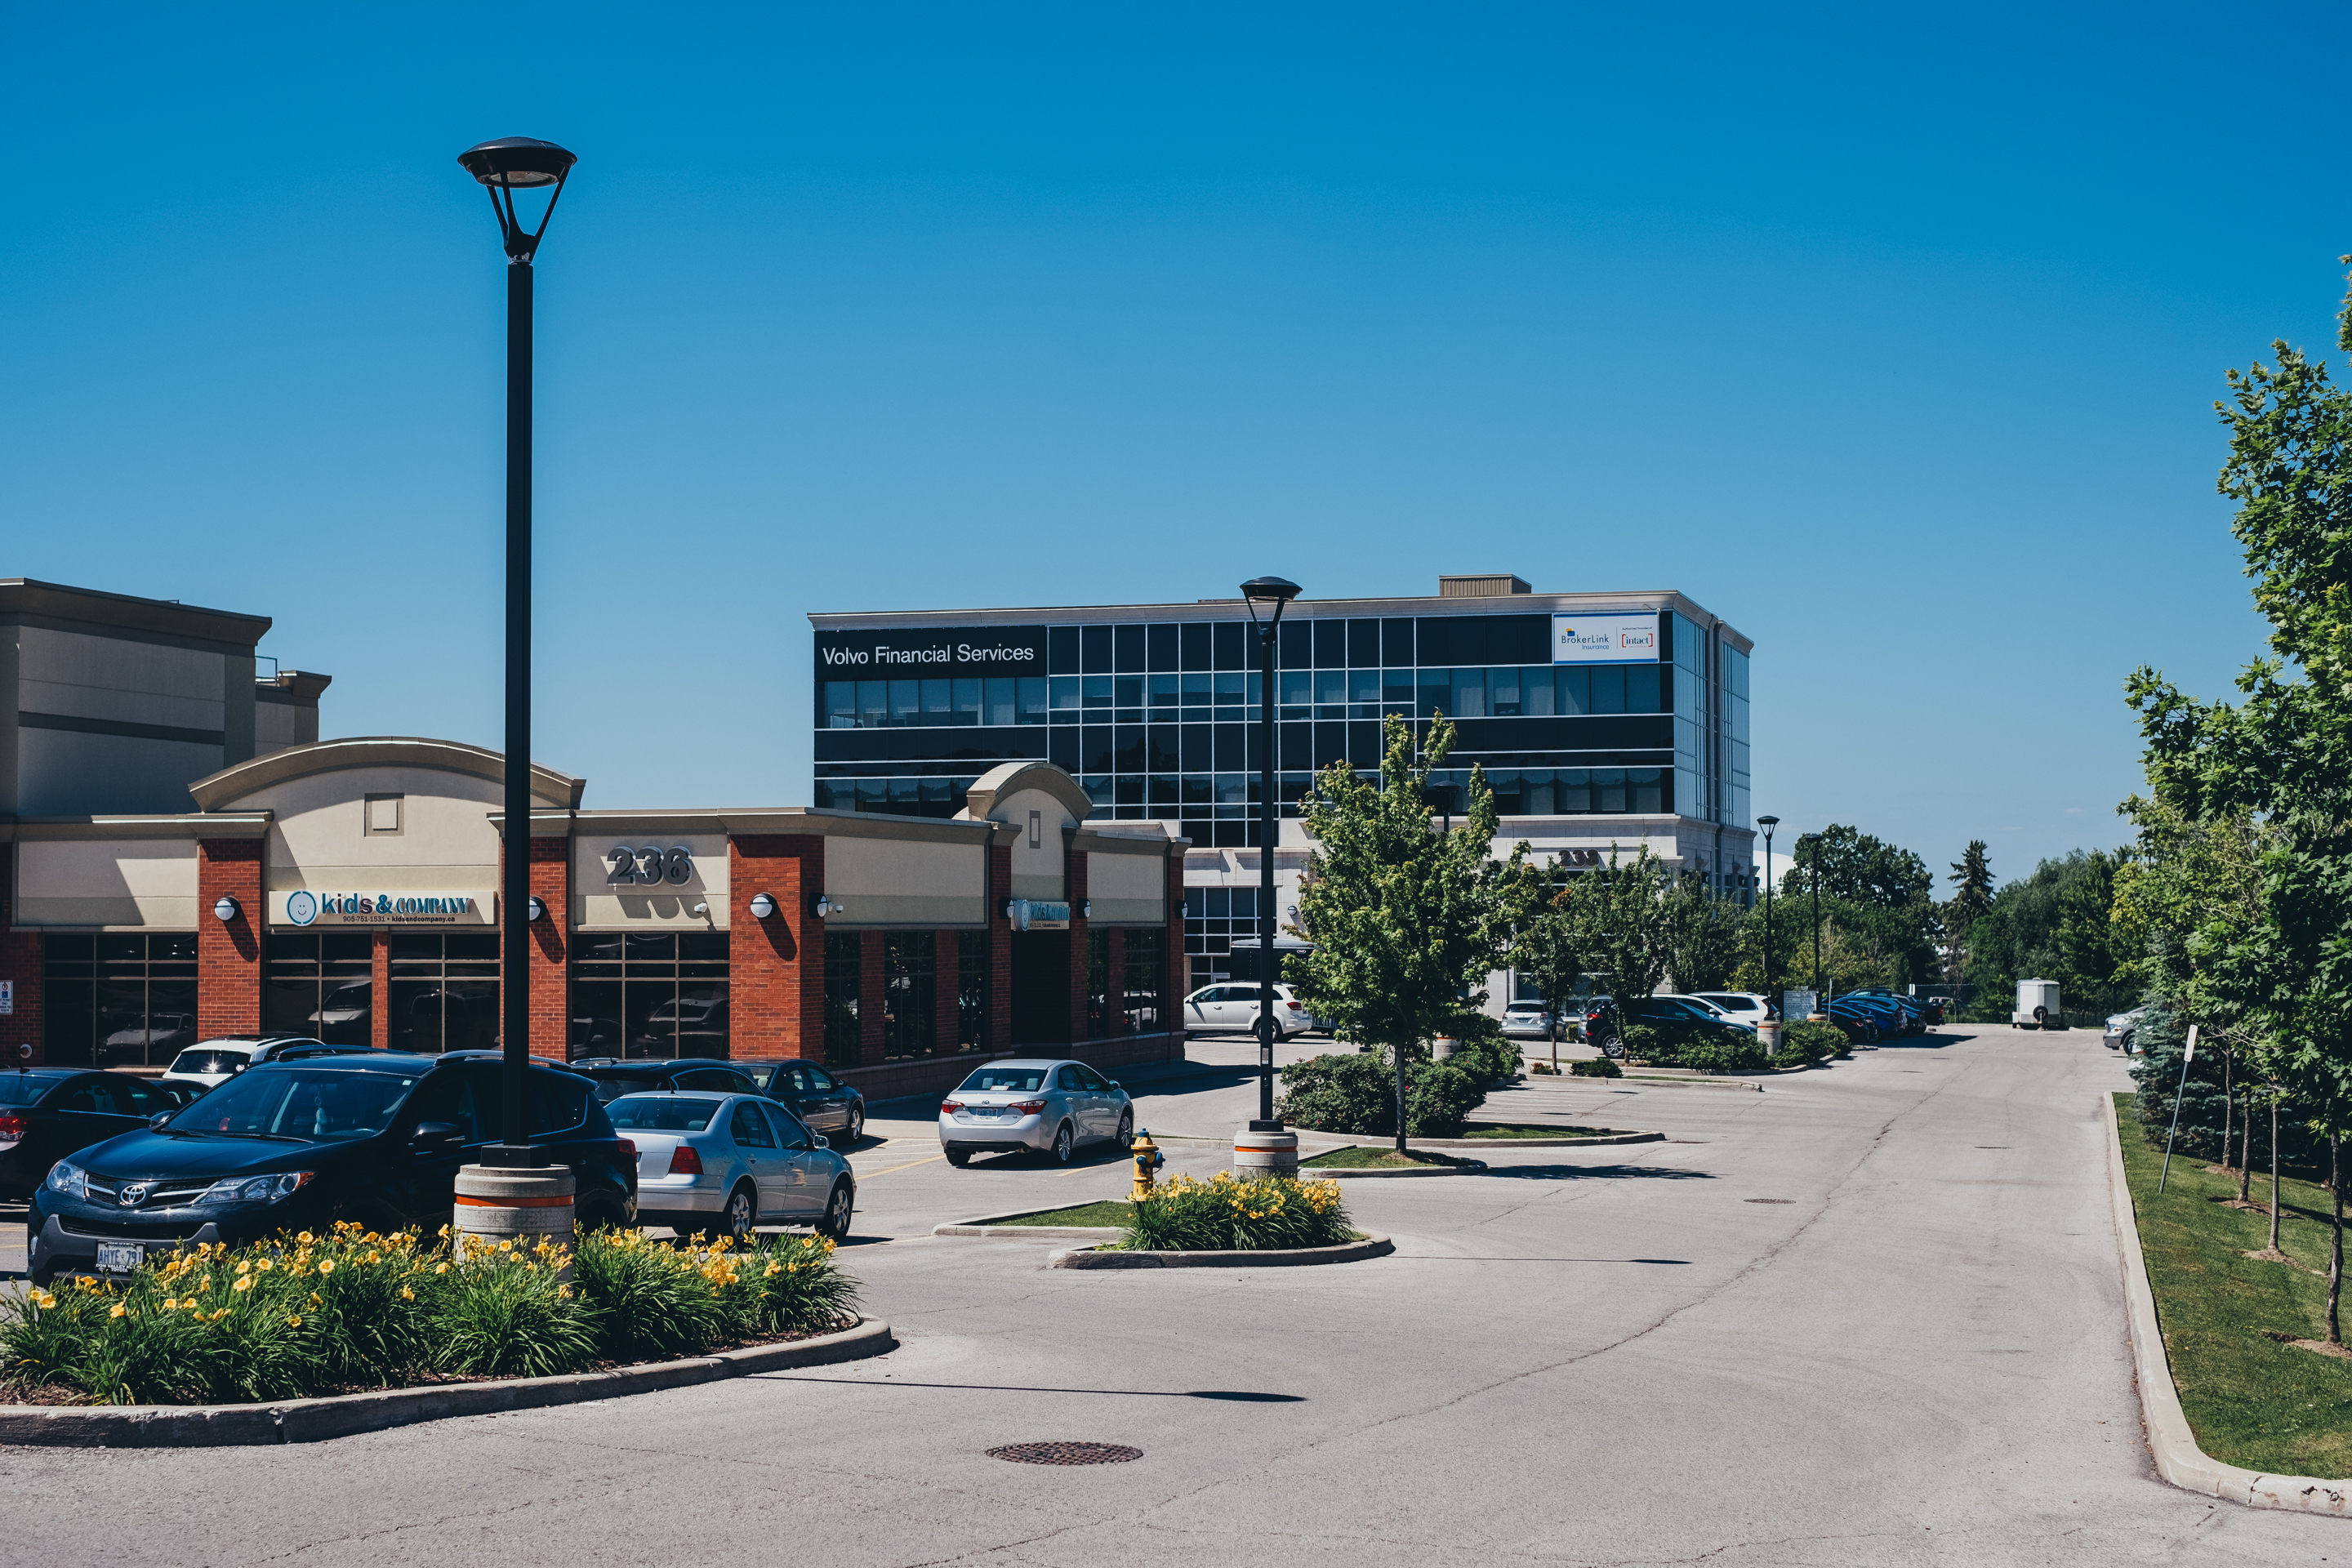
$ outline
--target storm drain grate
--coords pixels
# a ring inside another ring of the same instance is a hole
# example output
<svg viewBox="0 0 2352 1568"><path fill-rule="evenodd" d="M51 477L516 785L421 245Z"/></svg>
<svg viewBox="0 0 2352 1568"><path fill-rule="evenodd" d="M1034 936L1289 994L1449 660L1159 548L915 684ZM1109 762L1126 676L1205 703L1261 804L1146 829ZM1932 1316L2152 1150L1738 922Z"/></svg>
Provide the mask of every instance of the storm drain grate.
<svg viewBox="0 0 2352 1568"><path fill-rule="evenodd" d="M1796 1200L1771 1198L1750 1198L1742 1201L1751 1204L1772 1205L1792 1205Z"/></svg>
<svg viewBox="0 0 2352 1568"><path fill-rule="evenodd" d="M1131 1447L1091 1442L1037 1442L1003 1446L985 1450L989 1457L1017 1463L1065 1466L1122 1463L1140 1458L1142 1450Z"/></svg>

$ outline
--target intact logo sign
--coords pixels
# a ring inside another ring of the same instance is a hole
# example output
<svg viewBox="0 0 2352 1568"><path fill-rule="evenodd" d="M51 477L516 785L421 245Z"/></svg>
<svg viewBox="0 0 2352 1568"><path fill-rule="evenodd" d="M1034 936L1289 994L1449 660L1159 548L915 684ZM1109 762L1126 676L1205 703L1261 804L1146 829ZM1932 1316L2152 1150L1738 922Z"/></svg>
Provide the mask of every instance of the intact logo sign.
<svg viewBox="0 0 2352 1568"><path fill-rule="evenodd" d="M956 632L821 632L816 635L816 669L820 679L882 679L961 674L1043 675L1045 666L1045 634L1043 626L973 628Z"/></svg>
<svg viewBox="0 0 2352 1568"><path fill-rule="evenodd" d="M1659 656L1660 643L1657 612L1553 616L1553 663L1616 663L1655 662Z"/></svg>

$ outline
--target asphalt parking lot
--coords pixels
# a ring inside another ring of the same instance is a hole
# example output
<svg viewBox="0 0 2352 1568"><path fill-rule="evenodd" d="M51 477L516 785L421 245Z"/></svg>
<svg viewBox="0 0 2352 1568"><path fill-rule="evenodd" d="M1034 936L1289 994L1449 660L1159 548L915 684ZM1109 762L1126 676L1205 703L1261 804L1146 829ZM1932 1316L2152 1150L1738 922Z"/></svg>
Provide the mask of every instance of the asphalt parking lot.
<svg viewBox="0 0 2352 1568"><path fill-rule="evenodd" d="M1028 1159L946 1166L927 1122L877 1122L890 1136L856 1152L863 1201L848 1262L905 1343L889 1357L589 1405L448 1422L274 1451L4 1451L15 1552L47 1562L577 1563L760 1554L845 1564L1186 1563L2299 1563L2352 1556L2345 1521L2231 1509L2162 1484L2140 1447L2095 1098L2127 1081L2093 1034L2044 1035L1950 1031L1745 1089L1539 1079L1496 1097L1486 1114L1660 1130L1666 1142L1610 1148L1495 1150L1486 1175L1349 1185L1358 1223L1396 1237L1395 1256L1337 1268L1096 1272L1046 1269L1047 1243L931 1237L938 1221L1122 1194L1129 1167L1107 1156L1066 1172ZM1219 1143L1254 1102L1240 1041L1196 1045L1202 1068L1130 1083L1174 1170L1223 1167ZM1063 1439L1133 1445L1135 1462L1080 1468L1007 1464L984 1454L1001 1444Z"/></svg>

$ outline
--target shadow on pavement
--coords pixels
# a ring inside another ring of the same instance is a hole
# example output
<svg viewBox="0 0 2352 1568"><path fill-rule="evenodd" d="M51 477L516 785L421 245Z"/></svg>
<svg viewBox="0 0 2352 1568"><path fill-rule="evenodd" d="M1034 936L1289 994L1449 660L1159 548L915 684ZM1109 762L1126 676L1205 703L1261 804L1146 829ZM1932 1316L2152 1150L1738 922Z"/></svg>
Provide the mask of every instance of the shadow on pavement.
<svg viewBox="0 0 2352 1568"><path fill-rule="evenodd" d="M1200 1399L1224 1402L1273 1404L1307 1402L1306 1396L1252 1391L1213 1390L1182 1391L1127 1390L1028 1385L967 1384L873 1379L811 1377L780 1373L751 1374L770 1381L789 1381L884 1388L936 1389L986 1392L1048 1393L1129 1397L1158 1397Z"/></svg>
<svg viewBox="0 0 2352 1568"><path fill-rule="evenodd" d="M1621 1164L1586 1165L1549 1164L1534 1165L1489 1165L1487 1169L1475 1174L1490 1177L1543 1180L1602 1179L1654 1179L1666 1180L1717 1179L1713 1173L1681 1168Z"/></svg>

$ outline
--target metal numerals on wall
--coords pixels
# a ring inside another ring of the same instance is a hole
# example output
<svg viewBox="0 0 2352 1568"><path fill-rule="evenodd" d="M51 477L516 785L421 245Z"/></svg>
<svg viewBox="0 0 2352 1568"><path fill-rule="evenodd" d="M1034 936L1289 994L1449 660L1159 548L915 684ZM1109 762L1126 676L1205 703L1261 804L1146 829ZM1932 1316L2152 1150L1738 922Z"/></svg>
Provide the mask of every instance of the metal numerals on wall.
<svg viewBox="0 0 2352 1568"><path fill-rule="evenodd" d="M655 844L635 848L625 844L616 846L607 852L607 886L682 886L692 880L695 874L690 848L681 845L665 850Z"/></svg>

